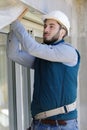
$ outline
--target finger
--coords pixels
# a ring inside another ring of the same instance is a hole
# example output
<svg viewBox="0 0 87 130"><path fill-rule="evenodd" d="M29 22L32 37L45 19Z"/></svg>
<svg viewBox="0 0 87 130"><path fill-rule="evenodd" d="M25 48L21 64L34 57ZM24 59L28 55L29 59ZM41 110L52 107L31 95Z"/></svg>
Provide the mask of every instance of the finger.
<svg viewBox="0 0 87 130"><path fill-rule="evenodd" d="M23 17L29 10L27 7L18 18L18 20L21 20Z"/></svg>

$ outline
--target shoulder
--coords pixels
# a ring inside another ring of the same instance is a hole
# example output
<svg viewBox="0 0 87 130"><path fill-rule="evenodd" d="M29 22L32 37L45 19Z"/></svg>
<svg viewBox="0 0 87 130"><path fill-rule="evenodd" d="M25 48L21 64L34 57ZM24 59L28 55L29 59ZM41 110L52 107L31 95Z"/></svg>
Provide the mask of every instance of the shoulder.
<svg viewBox="0 0 87 130"><path fill-rule="evenodd" d="M69 52L75 52L76 54L76 50L75 47L73 47L70 43L66 42L62 42L64 43L60 43L53 47L58 49L61 48L59 49L64 50L64 52L68 51Z"/></svg>

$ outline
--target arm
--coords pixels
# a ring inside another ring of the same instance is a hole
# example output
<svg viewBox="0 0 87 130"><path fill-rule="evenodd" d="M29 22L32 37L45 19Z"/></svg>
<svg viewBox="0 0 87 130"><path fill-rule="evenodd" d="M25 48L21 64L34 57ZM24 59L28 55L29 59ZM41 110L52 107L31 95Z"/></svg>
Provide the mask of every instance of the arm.
<svg viewBox="0 0 87 130"><path fill-rule="evenodd" d="M19 42L14 33L12 31L9 35L8 39L7 48L7 56L12 60L24 66L27 66L32 67L33 63L35 58L25 51L20 49L19 48Z"/></svg>
<svg viewBox="0 0 87 130"><path fill-rule="evenodd" d="M61 44L54 46L44 44L40 44L33 39L28 33L19 21L14 21L16 22L12 23L11 28L14 32L16 36L22 44L26 51L32 55L36 57L37 57L48 60L54 62L61 62L68 65L72 66L76 64L77 62L78 57L76 52L75 49L70 46L68 46L65 44Z"/></svg>

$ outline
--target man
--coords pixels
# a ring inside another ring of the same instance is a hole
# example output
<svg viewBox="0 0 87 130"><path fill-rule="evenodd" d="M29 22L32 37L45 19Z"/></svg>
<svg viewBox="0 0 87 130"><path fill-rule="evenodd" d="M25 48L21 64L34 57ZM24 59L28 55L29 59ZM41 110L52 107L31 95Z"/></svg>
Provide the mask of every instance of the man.
<svg viewBox="0 0 87 130"><path fill-rule="evenodd" d="M43 17L44 24L43 39L43 44L41 44L34 40L27 32L22 25L18 20L12 23L11 28L11 34L9 35L9 39L7 49L7 54L9 58L18 63L25 66L29 66L31 68L35 70L34 79L34 86L33 99L31 105L31 111L33 120L31 129L34 130L78 130L77 121L77 110L76 106L77 90L77 79L80 60L80 57L78 51L69 44L63 40L69 33L70 25L69 21L67 17L63 12L59 11L54 11L44 16ZM19 48L19 41L21 44L23 49L21 51Z"/></svg>

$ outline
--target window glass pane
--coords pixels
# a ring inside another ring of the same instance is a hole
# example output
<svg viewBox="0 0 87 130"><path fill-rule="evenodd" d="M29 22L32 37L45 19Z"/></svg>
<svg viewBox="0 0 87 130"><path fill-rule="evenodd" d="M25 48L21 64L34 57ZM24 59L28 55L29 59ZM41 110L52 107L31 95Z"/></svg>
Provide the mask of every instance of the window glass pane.
<svg viewBox="0 0 87 130"><path fill-rule="evenodd" d="M0 33L0 130L9 130L9 118L8 103L8 93L7 78L7 69L6 54L6 50L5 45L1 45L1 44L5 44L6 40L7 42L6 38L6 34L1 35Z"/></svg>

